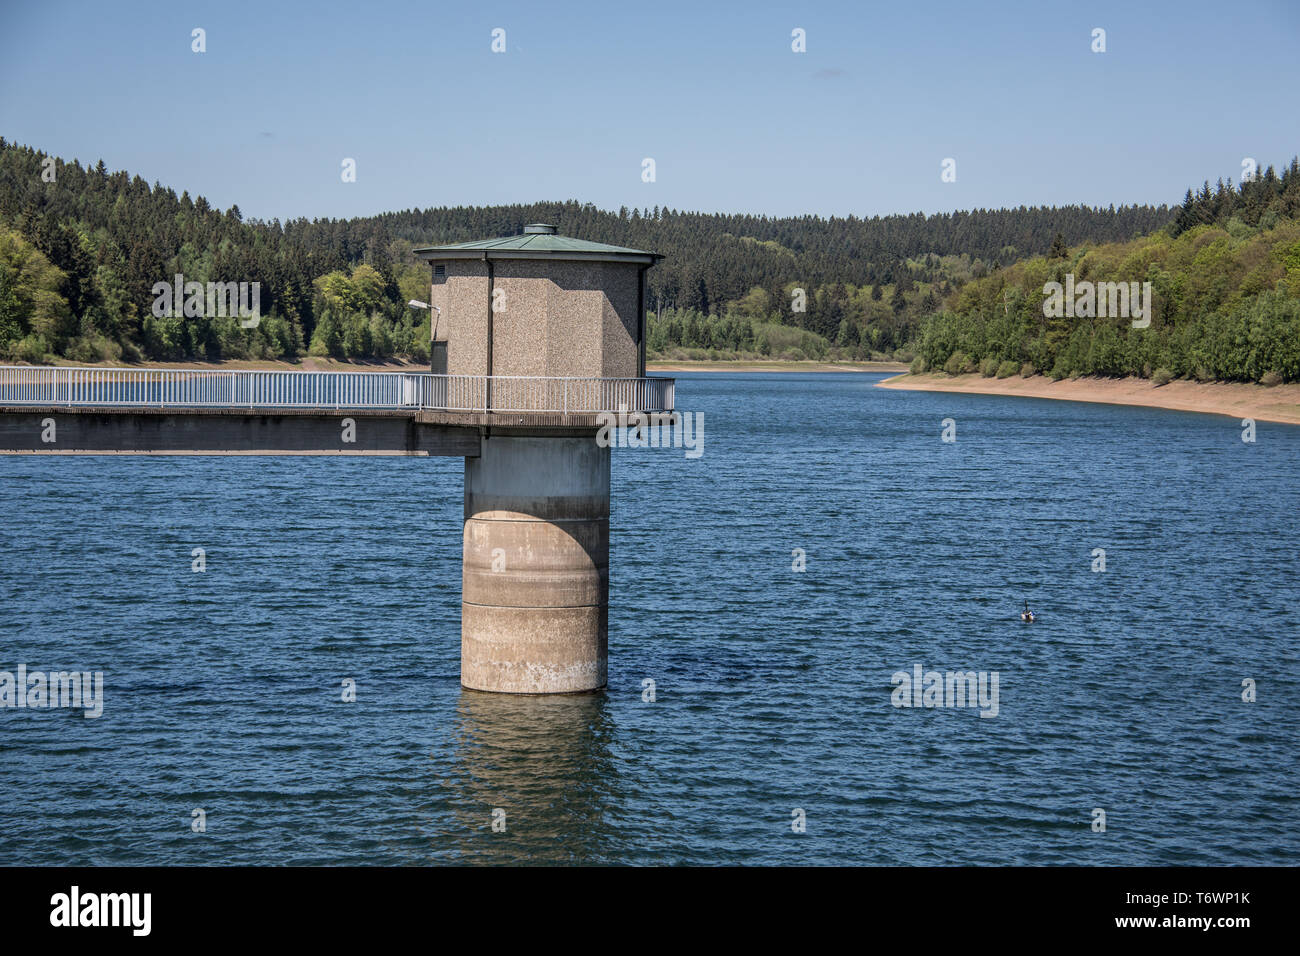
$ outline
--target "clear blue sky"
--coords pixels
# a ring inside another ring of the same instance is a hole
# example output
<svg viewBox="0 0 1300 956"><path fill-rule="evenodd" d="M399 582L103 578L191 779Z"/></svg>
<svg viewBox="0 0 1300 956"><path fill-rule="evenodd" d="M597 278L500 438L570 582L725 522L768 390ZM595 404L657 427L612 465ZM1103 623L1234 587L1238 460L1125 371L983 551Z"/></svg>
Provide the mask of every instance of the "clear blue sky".
<svg viewBox="0 0 1300 956"><path fill-rule="evenodd" d="M1278 164L1300 152L1300 4L1293 0L1240 2L949 2L746 3L380 2L20 2L0 0L0 135L62 156L119 168L263 218L350 216L417 207L577 199L615 210L619 205L789 215L864 215L1040 204L1178 202L1188 184L1240 175L1242 157ZM1091 52L1093 27L1106 29L1107 53ZM940 182L941 161L956 159L957 182ZM357 182L340 181L343 158L357 160ZM491 53L492 29L506 29L506 53ZM791 52L793 28L806 30L807 53ZM206 53L190 51L194 27L206 29ZM641 182L644 157L656 160L656 182Z"/></svg>

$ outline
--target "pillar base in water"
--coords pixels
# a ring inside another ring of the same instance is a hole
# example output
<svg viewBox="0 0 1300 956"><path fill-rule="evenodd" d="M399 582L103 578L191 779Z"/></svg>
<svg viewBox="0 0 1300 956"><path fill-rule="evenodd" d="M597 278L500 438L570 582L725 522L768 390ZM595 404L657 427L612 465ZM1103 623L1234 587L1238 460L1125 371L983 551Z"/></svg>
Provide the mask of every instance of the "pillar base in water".
<svg viewBox="0 0 1300 956"><path fill-rule="evenodd" d="M461 683L468 688L494 692L532 694L573 693L601 689L607 682L608 573L610 449L597 446L594 434L577 437L503 436L484 438L479 458L466 458L463 567Z"/></svg>

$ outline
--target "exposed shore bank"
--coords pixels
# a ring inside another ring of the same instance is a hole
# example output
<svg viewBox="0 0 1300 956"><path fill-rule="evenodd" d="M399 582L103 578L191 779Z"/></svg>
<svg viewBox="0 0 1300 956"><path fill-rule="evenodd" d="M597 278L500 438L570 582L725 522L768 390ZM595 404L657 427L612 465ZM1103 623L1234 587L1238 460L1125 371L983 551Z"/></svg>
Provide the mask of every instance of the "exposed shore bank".
<svg viewBox="0 0 1300 956"><path fill-rule="evenodd" d="M928 373L902 375L877 383L878 387L908 390L944 391L1130 405L1213 414L1290 424L1300 424L1300 384L1294 383L1268 387L1256 384L1227 382L1201 383L1177 380L1156 388L1150 380L1130 377L1121 379L1089 378L1053 380L1041 375L1023 378L1017 375L1006 379L986 378L976 374L956 376Z"/></svg>
<svg viewBox="0 0 1300 956"><path fill-rule="evenodd" d="M909 366L903 363L874 361L829 363L812 361L747 361L743 360L727 361L647 361L647 372L693 372L697 371L742 372L905 372Z"/></svg>

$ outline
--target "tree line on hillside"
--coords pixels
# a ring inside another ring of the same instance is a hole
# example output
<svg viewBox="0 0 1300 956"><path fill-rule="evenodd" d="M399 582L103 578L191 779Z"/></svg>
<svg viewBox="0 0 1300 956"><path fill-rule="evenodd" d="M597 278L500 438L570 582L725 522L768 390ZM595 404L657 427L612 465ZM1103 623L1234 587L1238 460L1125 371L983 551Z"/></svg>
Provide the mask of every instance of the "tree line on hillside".
<svg viewBox="0 0 1300 956"><path fill-rule="evenodd" d="M1300 165L1295 158L1279 176L1273 169L1244 183L1191 192L1168 228L1129 242L1054 246L1047 256L1034 257L967 284L949 300L950 307L924 321L913 369L1006 376L1037 371L1056 377L1138 375L1164 382L1176 378L1274 383L1300 380ZM1047 283L1065 283L1069 276L1071 283L1149 283L1151 306L1149 326L1134 317L1048 315L1045 306Z"/></svg>
<svg viewBox="0 0 1300 956"><path fill-rule="evenodd" d="M1026 255L1045 252L1060 232L1076 242L1127 239L1167 224L1172 211L1163 206L1028 208L869 218L772 217L692 213L657 207L611 212L576 202L415 210L349 219L245 220L238 207L216 210L205 200L119 171L62 160L0 138L0 360L40 362L59 357L82 362L246 358L295 359L308 352L346 358L427 357L427 314L409 309L407 300L428 298L428 267L411 256L413 246L513 234L529 221L553 221L565 235L662 252L669 258L648 273L647 301L664 350L706 338L678 320L696 314L714 342L719 328L747 324L751 332L716 340L757 349L831 348L890 353L916 339L918 322L966 282ZM180 274L188 282L259 282L262 322L244 329L236 318L153 315L154 287Z"/></svg>

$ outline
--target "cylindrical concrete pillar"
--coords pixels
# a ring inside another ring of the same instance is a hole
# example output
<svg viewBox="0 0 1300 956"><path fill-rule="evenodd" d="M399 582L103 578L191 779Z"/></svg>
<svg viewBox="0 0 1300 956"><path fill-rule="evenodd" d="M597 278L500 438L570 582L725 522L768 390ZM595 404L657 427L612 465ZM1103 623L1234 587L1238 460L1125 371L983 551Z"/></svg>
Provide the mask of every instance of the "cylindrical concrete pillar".
<svg viewBox="0 0 1300 956"><path fill-rule="evenodd" d="M483 439L480 457L466 459L463 564L461 682L467 688L508 693L569 693L600 689L607 680L608 568L610 478L610 448L597 446L594 433L579 437L494 436Z"/></svg>

